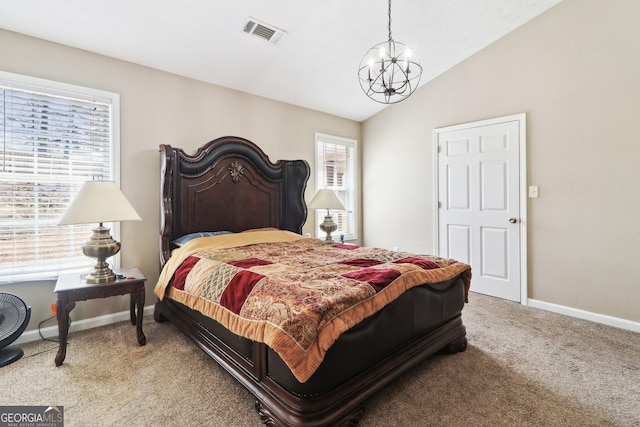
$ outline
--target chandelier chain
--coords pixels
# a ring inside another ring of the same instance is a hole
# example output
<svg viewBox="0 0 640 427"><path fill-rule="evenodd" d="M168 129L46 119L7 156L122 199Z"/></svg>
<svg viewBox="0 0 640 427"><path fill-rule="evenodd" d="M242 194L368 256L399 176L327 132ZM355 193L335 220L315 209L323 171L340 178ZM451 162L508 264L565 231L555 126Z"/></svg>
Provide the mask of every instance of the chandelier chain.
<svg viewBox="0 0 640 427"><path fill-rule="evenodd" d="M388 40L390 41L394 40L392 39L391 24L391 0L389 0L388 3Z"/></svg>

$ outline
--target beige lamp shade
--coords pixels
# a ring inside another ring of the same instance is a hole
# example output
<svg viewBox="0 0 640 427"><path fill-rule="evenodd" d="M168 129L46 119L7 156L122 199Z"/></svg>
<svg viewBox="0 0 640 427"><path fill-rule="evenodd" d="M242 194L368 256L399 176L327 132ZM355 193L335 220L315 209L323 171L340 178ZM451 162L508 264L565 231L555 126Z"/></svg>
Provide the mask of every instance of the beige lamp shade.
<svg viewBox="0 0 640 427"><path fill-rule="evenodd" d="M93 180L85 182L83 186L70 205L59 223L61 225L89 223L98 223L137 220L142 220L122 192L116 185L114 181Z"/></svg>
<svg viewBox="0 0 640 427"><path fill-rule="evenodd" d="M315 209L340 210L345 210L345 209L333 190L325 189L320 189L315 195L309 204L308 208Z"/></svg>

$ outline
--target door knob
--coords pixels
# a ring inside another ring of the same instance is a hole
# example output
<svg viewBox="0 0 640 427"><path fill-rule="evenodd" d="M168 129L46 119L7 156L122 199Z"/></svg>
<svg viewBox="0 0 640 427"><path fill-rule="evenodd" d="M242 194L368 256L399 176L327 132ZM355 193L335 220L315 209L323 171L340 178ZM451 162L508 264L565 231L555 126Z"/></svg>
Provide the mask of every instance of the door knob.
<svg viewBox="0 0 640 427"><path fill-rule="evenodd" d="M512 217L507 220L511 223L517 223L517 219L513 217Z"/></svg>

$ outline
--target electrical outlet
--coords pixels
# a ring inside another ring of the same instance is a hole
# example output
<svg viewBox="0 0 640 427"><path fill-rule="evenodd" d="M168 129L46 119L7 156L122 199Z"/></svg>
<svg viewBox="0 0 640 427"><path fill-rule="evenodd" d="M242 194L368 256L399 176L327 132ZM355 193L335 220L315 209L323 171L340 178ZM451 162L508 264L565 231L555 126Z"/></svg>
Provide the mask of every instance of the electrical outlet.
<svg viewBox="0 0 640 427"><path fill-rule="evenodd" d="M56 303L52 303L51 306L51 311L52 317L56 317L57 315L57 305Z"/></svg>
<svg viewBox="0 0 640 427"><path fill-rule="evenodd" d="M399 247L397 246L393 246L392 250L396 252L399 251Z"/></svg>

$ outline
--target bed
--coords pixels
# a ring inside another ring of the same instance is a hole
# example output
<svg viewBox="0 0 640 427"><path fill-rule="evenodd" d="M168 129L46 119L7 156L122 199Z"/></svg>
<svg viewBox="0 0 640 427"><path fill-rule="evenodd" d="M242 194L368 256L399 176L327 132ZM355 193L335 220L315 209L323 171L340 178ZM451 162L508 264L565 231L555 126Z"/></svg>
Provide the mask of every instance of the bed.
<svg viewBox="0 0 640 427"><path fill-rule="evenodd" d="M309 164L302 160L272 162L256 144L239 137L221 137L206 144L192 154L168 145L160 145L161 181L160 278L154 292L158 296L154 316L157 321L171 321L256 397L255 407L263 423L272 426L358 425L368 398L390 382L437 351L464 352L467 341L461 313L468 296L471 274L469 266L452 260L335 243L331 244L301 235L307 216L304 194L309 176ZM303 294L297 303L282 302L283 294ZM284 317L292 312L300 316L293 319Z"/></svg>

